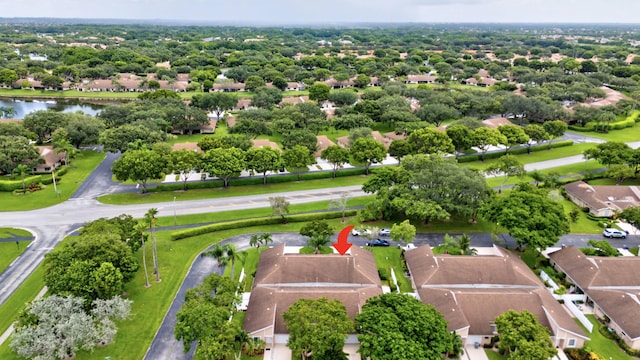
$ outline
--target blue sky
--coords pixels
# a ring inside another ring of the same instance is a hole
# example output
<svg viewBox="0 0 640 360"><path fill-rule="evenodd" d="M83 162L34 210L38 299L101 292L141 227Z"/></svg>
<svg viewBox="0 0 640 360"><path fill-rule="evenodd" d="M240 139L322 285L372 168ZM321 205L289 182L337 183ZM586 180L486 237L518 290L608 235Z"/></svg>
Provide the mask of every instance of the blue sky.
<svg viewBox="0 0 640 360"><path fill-rule="evenodd" d="M580 22L639 23L640 0L352 0L232 0L29 0L0 0L0 17L110 18L123 19L157 19L218 22L238 22L258 24L293 24L375 22Z"/></svg>

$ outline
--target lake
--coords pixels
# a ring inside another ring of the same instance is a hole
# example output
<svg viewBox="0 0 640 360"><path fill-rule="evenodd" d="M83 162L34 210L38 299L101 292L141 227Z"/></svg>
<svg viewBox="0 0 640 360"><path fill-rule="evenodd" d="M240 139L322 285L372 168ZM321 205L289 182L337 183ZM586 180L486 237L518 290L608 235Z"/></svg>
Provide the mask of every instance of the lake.
<svg viewBox="0 0 640 360"><path fill-rule="evenodd" d="M40 100L34 99L22 100L18 99L14 100L8 99L0 99L0 107L6 107L10 106L14 108L17 113L13 118L22 119L28 114L35 111L51 109L56 111L65 112L72 112L81 111L92 116L98 114L105 105L98 105L85 103L77 100Z"/></svg>

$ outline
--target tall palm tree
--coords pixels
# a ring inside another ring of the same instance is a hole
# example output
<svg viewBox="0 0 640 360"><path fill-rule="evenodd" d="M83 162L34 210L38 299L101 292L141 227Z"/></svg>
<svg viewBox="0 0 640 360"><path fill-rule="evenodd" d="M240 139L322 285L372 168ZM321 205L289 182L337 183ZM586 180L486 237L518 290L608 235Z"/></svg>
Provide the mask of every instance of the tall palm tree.
<svg viewBox="0 0 640 360"><path fill-rule="evenodd" d="M26 191L25 178L25 177L28 173L30 169L24 164L19 164L13 169L12 174L18 175L21 176L22 181L23 191L24 192Z"/></svg>
<svg viewBox="0 0 640 360"><path fill-rule="evenodd" d="M233 280L235 275L234 269L235 267L235 262L239 260L243 261L246 255L246 252L239 252L233 244L227 244L223 245L219 244L216 244L213 249L202 253L201 256L209 256L215 258L221 268L222 266L231 265L231 272L230 276Z"/></svg>
<svg viewBox="0 0 640 360"><path fill-rule="evenodd" d="M54 144L54 150L57 154L58 153L64 152L65 161L65 165L68 167L70 166L70 159L74 159L77 154L77 150L68 140L64 139L63 139Z"/></svg>
<svg viewBox="0 0 640 360"><path fill-rule="evenodd" d="M156 222L156 216L158 213L158 208L150 208L145 215L145 219L149 227L152 239L152 252L154 268L154 273L156 276L156 281L159 282L161 281L159 270L157 255L156 243L156 239L154 230Z"/></svg>
<svg viewBox="0 0 640 360"><path fill-rule="evenodd" d="M224 247L226 261L231 267L231 279L235 279L234 274L235 266L235 262L241 258L240 252L237 249L235 245L231 244L226 244Z"/></svg>
<svg viewBox="0 0 640 360"><path fill-rule="evenodd" d="M145 287L150 287L147 268L146 259L146 247L145 242L147 226L149 226L145 222L141 222L136 225L134 229L137 234L139 234L141 241L142 255L144 272L145 276Z"/></svg>

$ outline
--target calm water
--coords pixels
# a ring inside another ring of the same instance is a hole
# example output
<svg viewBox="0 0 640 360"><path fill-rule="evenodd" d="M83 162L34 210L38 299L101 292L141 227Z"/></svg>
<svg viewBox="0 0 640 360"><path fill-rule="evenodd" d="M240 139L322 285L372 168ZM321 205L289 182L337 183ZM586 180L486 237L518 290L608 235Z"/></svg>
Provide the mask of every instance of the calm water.
<svg viewBox="0 0 640 360"><path fill-rule="evenodd" d="M84 103L76 100L26 100L20 100L0 99L0 107L5 107L10 106L14 108L17 113L14 117L17 119L22 119L26 115L34 111L51 109L63 112L72 112L81 111L86 114L93 115L97 115L104 106Z"/></svg>

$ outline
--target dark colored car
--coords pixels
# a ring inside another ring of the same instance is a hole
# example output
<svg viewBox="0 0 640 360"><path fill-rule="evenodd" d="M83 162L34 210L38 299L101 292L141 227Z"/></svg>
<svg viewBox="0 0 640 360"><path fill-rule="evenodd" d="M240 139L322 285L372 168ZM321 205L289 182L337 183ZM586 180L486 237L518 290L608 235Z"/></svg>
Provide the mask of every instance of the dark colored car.
<svg viewBox="0 0 640 360"><path fill-rule="evenodd" d="M390 244L387 240L379 239L375 239L368 243L366 243L366 246L386 246L384 247L390 246Z"/></svg>

